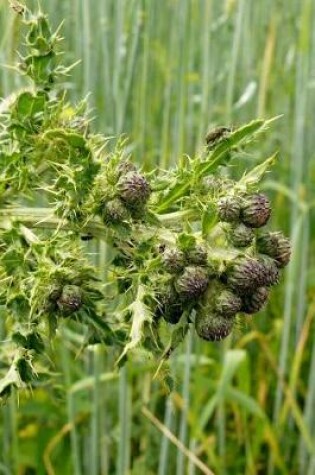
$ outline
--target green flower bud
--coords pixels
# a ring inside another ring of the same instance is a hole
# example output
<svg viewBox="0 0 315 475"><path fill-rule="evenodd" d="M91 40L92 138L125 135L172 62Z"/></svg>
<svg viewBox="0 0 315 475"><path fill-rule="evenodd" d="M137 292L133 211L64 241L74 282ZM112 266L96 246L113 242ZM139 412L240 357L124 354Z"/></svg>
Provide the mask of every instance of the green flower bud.
<svg viewBox="0 0 315 475"><path fill-rule="evenodd" d="M207 265L207 259L208 255L207 248L204 244L197 244L194 248L188 251L186 256L188 263L194 265L199 266Z"/></svg>
<svg viewBox="0 0 315 475"><path fill-rule="evenodd" d="M255 228L261 227L265 225L269 219L271 214L271 207L269 199L263 194L257 194L246 196L243 206L242 205L241 218L245 225Z"/></svg>
<svg viewBox="0 0 315 475"><path fill-rule="evenodd" d="M207 288L209 281L208 273L204 268L196 266L187 266L182 275L176 280L175 285L176 290L181 298L186 300L195 299L199 297L204 293Z"/></svg>
<svg viewBox="0 0 315 475"><path fill-rule="evenodd" d="M137 172L137 168L133 163L128 160L123 160L118 166L118 171L119 177L123 175L125 175L129 172Z"/></svg>
<svg viewBox="0 0 315 475"><path fill-rule="evenodd" d="M105 204L102 213L103 220L106 225L111 225L120 224L125 221L129 218L129 213L123 203L118 199L113 199Z"/></svg>
<svg viewBox="0 0 315 475"><path fill-rule="evenodd" d="M259 285L264 286L271 286L276 285L279 281L279 270L276 263L273 259L266 256L260 256L259 261L262 267L263 272L262 273L261 277L259 280Z"/></svg>
<svg viewBox="0 0 315 475"><path fill-rule="evenodd" d="M275 259L277 263L278 267L285 267L289 263L291 254L291 245L289 239L284 236L281 232L268 232L263 234L257 238L257 249L259 253L265 254Z"/></svg>
<svg viewBox="0 0 315 475"><path fill-rule="evenodd" d="M216 296L214 301L214 305L216 312L225 317L231 317L240 311L242 304L242 300L239 296L232 292L228 290L223 290Z"/></svg>
<svg viewBox="0 0 315 475"><path fill-rule="evenodd" d="M164 266L167 272L174 274L181 272L183 270L185 263L185 257L183 252L178 249L166 249L163 253L162 258Z"/></svg>
<svg viewBox="0 0 315 475"><path fill-rule="evenodd" d="M244 296L242 300L242 304L241 311L247 314L252 314L256 313L262 309L265 305L267 302L269 293L267 288L263 287L259 287L251 294Z"/></svg>
<svg viewBox="0 0 315 475"><path fill-rule="evenodd" d="M205 192L217 193L222 190L223 180L219 178L212 175L203 178L202 183L202 190Z"/></svg>
<svg viewBox="0 0 315 475"><path fill-rule="evenodd" d="M240 202L236 197L229 196L231 197L224 197L218 200L217 205L217 209L219 220L225 222L238 222L240 218L241 207Z"/></svg>
<svg viewBox="0 0 315 475"><path fill-rule="evenodd" d="M233 261L230 265L226 272L226 277L227 285L238 294L241 294L253 291L257 286L262 285L261 283L265 278L266 271L262 263L258 260L254 258L245 257L241 257Z"/></svg>
<svg viewBox="0 0 315 475"><path fill-rule="evenodd" d="M233 246L238 248L245 247L249 246L252 242L254 238L254 233L252 229L248 227L241 223L239 225L231 227L228 231L228 239L229 241Z"/></svg>
<svg viewBox="0 0 315 475"><path fill-rule="evenodd" d="M82 292L79 286L71 285L65 285L63 288L62 293L60 297L57 302L57 305L63 316L68 316L72 314L80 309L82 305Z"/></svg>
<svg viewBox="0 0 315 475"><path fill-rule="evenodd" d="M207 306L198 310L196 314L195 324L195 328L198 335L201 338L208 341L218 341L223 339L227 337L231 332L233 328L234 323L234 319L230 318L226 318L221 315L213 313L207 310Z"/></svg>
<svg viewBox="0 0 315 475"><path fill-rule="evenodd" d="M137 172L129 172L125 175L121 176L118 182L118 188L120 193L120 197L123 201L128 207L136 207L140 205L145 205L150 195L150 187L147 181L142 175Z"/></svg>

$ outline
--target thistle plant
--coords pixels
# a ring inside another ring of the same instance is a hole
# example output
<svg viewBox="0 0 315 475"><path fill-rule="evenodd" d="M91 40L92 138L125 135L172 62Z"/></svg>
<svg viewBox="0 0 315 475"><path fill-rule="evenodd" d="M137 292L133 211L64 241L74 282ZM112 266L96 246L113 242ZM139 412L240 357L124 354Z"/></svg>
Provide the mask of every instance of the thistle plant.
<svg viewBox="0 0 315 475"><path fill-rule="evenodd" d="M21 17L26 33L16 70L29 80L29 85L1 102L0 166L0 299L5 317L6 340L2 344L2 378L0 382L0 397L5 400L14 388L26 388L39 383L48 361L47 354L54 336L67 326L84 337L84 346L96 344L111 346L119 366L137 353L160 363L165 361L183 340L188 331L195 331L200 338L210 341L221 340L231 333L236 321L259 311L266 303L272 286L278 282L280 270L289 262L290 244L280 231L261 231L271 216L271 202L259 189L259 183L276 159L274 155L235 180L226 177L229 164L260 134L266 130L272 121L259 119L238 128L224 127L208 134L203 148L197 155L169 170L156 169L147 174L135 165L136 158L128 155L124 140L118 138L114 144L101 134L92 132L86 99L74 106L69 103L62 83L72 69L63 65L59 31L52 31L47 17L41 12L34 14L25 7L15 4L14 8ZM104 270L90 264L85 242L92 239L103 240L108 244L111 260L103 281Z"/></svg>

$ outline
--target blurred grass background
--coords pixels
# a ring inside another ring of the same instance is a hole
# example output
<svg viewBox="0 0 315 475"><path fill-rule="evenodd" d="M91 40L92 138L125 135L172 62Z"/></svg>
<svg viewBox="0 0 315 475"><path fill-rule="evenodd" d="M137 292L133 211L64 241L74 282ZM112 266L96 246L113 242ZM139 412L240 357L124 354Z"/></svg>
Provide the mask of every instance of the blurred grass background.
<svg viewBox="0 0 315 475"><path fill-rule="evenodd" d="M58 358L56 365L60 386L41 388L1 409L1 434L0 474L95 475L198 475L202 473L221 475L315 475L315 226L314 215L315 193L315 4L311 0L43 0L41 4L55 27L65 18L63 30L67 62L81 61L67 86L73 99L78 100L89 92L96 128L108 136L126 133L135 160L148 170L156 166L171 167L184 153L193 154L201 146L206 130L215 125L241 124L258 116L265 118L283 114L257 148L255 155L239 159L241 169L264 158L272 151L279 150L279 162L263 185L274 202L272 227L284 229L293 241L293 258L281 284L274 292L268 308L235 333L233 338L221 344L202 344L191 335L172 361L172 372L177 382L175 392L167 398L158 382L152 380L152 367L139 362L128 366L118 375L114 373L111 355L101 348L90 349L76 359L78 344L75 335L63 335L63 345L56 343ZM0 65L14 63L19 39L19 23L9 10L7 1L0 0ZM22 84L11 70L0 67L0 96L4 97ZM106 249L96 242L92 250L99 253L99 264L106 269Z"/></svg>

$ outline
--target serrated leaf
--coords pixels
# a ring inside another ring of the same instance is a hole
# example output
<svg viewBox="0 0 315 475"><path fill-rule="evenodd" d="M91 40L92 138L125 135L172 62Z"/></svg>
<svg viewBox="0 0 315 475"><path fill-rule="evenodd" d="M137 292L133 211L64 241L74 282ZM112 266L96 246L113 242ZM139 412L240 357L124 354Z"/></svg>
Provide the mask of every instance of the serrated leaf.
<svg viewBox="0 0 315 475"><path fill-rule="evenodd" d="M212 228L213 228L217 221L217 215L216 210L214 206L210 204L207 208L203 211L201 220L202 230L202 234L205 239L208 234L209 234Z"/></svg>
<svg viewBox="0 0 315 475"><path fill-rule="evenodd" d="M237 186L242 186L240 187L247 186L253 186L259 183L264 176L267 171L273 166L277 158L277 153L276 153L267 159L262 163L253 168L250 172L244 174Z"/></svg>
<svg viewBox="0 0 315 475"><path fill-rule="evenodd" d="M230 150L240 145L266 126L267 122L261 119L257 119L239 128L233 132L223 141L218 144L218 145L211 153L208 160L200 163L198 165L196 168L196 173L199 179L203 177L217 169L223 162L228 161L227 155Z"/></svg>

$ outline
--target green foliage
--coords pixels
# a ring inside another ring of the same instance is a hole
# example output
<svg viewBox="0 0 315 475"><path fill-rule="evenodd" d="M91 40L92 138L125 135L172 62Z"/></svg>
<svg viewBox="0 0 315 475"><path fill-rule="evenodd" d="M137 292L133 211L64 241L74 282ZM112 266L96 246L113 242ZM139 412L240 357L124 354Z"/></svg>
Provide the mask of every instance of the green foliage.
<svg viewBox="0 0 315 475"><path fill-rule="evenodd" d="M238 177L276 149L281 152L272 172L262 186L271 193L273 206L271 225L288 229L290 221L294 248L292 264L286 273L285 285L274 290L267 310L255 318L235 322L234 338L223 344L201 344L189 330L186 342L172 357L170 375L176 378L173 395L166 399L157 382L150 379L157 362L149 363L146 353L132 351L130 364L118 375L111 372L120 352L106 349L113 338L101 329L112 322L112 309L106 318L98 317L97 331L65 317L55 339L47 341L48 360L43 359L43 365L58 373L34 380L32 398L20 390L18 407L13 396L3 412L3 470L43 472L53 468L56 473L158 473L194 473L194 463L157 428L153 427L141 411L142 403L147 406L181 442L217 473L299 473L312 473L312 428L314 387L311 360L312 328L306 315L306 298L309 318L314 310L312 304L313 270L306 264L313 228L310 218L313 142L313 111L311 65L312 42L310 0L288 4L269 1L252 4L248 2L179 2L165 2L162 9L157 1L47 1L41 3L50 11L56 24L64 17L66 22L64 35L71 58L83 58L82 66L73 71L75 80L64 85L76 99L89 90L93 91L88 103L96 106L96 123L107 136L126 131L131 140L122 148L148 171L159 163L166 170L184 151L194 155L209 124L232 123L229 133L258 113L262 117L286 113L270 134L245 150L236 148L219 180L228 189L232 177ZM192 193L187 200L194 209L178 208L176 229L181 222L187 235L198 222L190 223L203 212L203 240L215 229L217 255L210 258L215 271L222 256L231 257L228 248L220 249L225 237L217 234L216 203L211 202L195 208L196 195ZM95 237L83 245L84 252L100 270L98 277L107 281L118 273L108 266L114 251L95 240L113 233L95 220L87 224L81 237ZM42 238L58 227L60 216L52 216L53 194L48 197L50 206L37 200L45 194L38 190L35 200L47 209L32 208L31 220L25 202L11 213ZM1 10L3 39L0 62L11 63L21 23L7 15L7 8ZM219 395L202 432L197 428L202 410L218 389L218 383L228 367L240 358L230 346L243 350L244 357ZM2 69L0 88L4 96L25 81ZM168 190L171 178L168 173L153 181L147 176L153 191ZM123 317L124 326L119 332L122 347L127 342L125 329L129 329L128 314ZM156 195L152 192L146 218L157 221L152 209ZM44 234L37 231L44 214L51 216ZM163 223L175 222L174 208L164 212ZM119 284L123 293L133 282L122 274ZM162 318L159 324L168 342L171 329ZM118 233L128 237L130 221L129 215ZM2 223L10 223L10 213L6 205L1 214ZM73 119L78 127L88 130L90 121ZM101 286L109 299L115 284ZM217 197L218 188L212 186L208 197ZM164 363L159 372L169 382ZM93 342L105 341L105 345L86 345L89 339ZM9 361L3 357L3 375ZM37 373L42 365L41 358L36 361ZM179 166L190 166L186 157ZM126 257L117 255L116 260L122 262ZM3 351L11 348L4 340ZM158 255L150 267L159 264ZM29 347L27 334L22 343ZM187 325L184 315L179 324ZM244 190L239 180L234 184ZM171 249L177 244L167 242ZM2 308L2 323L6 317Z"/></svg>
<svg viewBox="0 0 315 475"><path fill-rule="evenodd" d="M41 13L35 15L25 8L21 14L27 30L24 51L18 68L33 81L31 88L17 93L2 114L3 137L2 152L5 158L1 163L3 213L8 210L10 214L1 234L1 299L6 308L6 328L15 355L2 384L1 398L5 398L13 387L20 388L36 382L41 376L36 369L36 359L45 354L47 344L68 320L71 328L86 335L82 346L100 342L112 345L122 351L116 363L123 364L132 352L139 350L161 362L168 358L185 337L197 311L196 326L198 335L211 340L224 338L233 328L234 318L241 306L232 306L232 312L220 312L209 300L207 306L201 299L207 288L218 285L220 279L236 291L255 292L258 286L275 284L257 277L252 255L257 252L250 240L243 253L244 277L240 268L231 278L228 268L237 266L238 250L227 259L211 248L228 246L220 221L227 221L237 200L236 221L250 219L248 226L260 227L266 223L270 215L269 200L262 194L253 194L267 165L257 167L238 182L231 181L228 193L222 186L214 193L205 189L204 179L210 172L213 180L220 180L222 167L227 165L235 150L250 143L269 122L259 120L232 131L209 146L209 136L204 155L190 159L173 170L162 172L163 190L159 188L160 176L146 178L126 155L123 142L119 142L113 152L107 152L107 139L91 132L84 101L74 109L68 102L60 80L67 70L57 60L59 39L58 32L52 33L47 17ZM116 254L107 272L113 276L107 280L107 292L100 278L100 270L88 263L83 246L79 244L80 235L87 232L97 235L111 246ZM160 251L170 244L183 254L182 266L175 272L163 264ZM228 325L229 331L218 331L215 336L208 336L210 330L201 330L199 314L212 315L215 327ZM203 210L210 205L218 214L218 224L212 229L204 224ZM159 323L162 315L167 323L179 325L171 333L170 344L167 339L167 325ZM33 219L33 203L36 198L47 207L37 207L40 217ZM178 214L193 210L185 225L178 220ZM19 216L18 207L23 209L24 217ZM167 297L160 297L164 286ZM194 222L194 231L184 231L191 227ZM199 234L202 227L204 232L202 240Z"/></svg>

